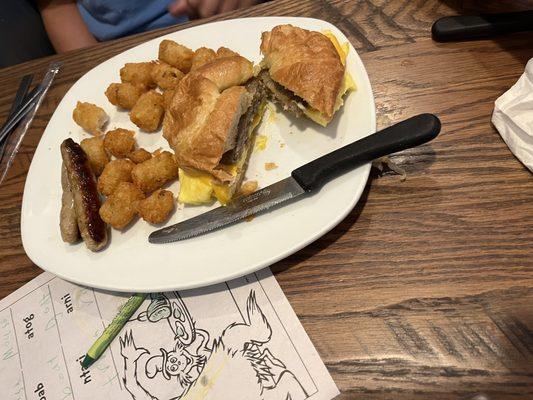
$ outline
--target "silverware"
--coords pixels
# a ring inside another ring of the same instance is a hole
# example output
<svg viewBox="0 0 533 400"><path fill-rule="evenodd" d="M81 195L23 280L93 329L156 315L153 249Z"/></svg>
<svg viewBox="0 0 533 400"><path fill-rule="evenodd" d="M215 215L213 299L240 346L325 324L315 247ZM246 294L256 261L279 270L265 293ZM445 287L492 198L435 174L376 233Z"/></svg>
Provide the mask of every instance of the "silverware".
<svg viewBox="0 0 533 400"><path fill-rule="evenodd" d="M0 141L5 139L6 152L2 156L0 160L0 184L3 182L8 170L12 164L19 147L41 104L56 75L60 71L61 63L57 62L53 62L49 66L45 75L41 83L28 95L26 100L18 109L15 114L18 116L20 122L9 136L10 129L6 129L8 122L14 126L17 125L10 122L14 119L9 117L1 132Z"/></svg>
<svg viewBox="0 0 533 400"><path fill-rule="evenodd" d="M14 99L8 118L12 116L15 112L22 104L23 100L25 99L31 85L34 75L35 74L27 74L29 75L24 75L22 79Z"/></svg>
<svg viewBox="0 0 533 400"><path fill-rule="evenodd" d="M434 23L432 27L432 36L434 40L441 42L476 40L484 38L493 37L504 34L529 31L533 31L533 10L523 11L504 13L499 13L476 15L467 15L449 16L441 18Z"/></svg>
<svg viewBox="0 0 533 400"><path fill-rule="evenodd" d="M248 196L237 198L225 206L220 207L185 221L153 232L149 237L149 243L168 243L194 237L226 226L279 205L289 200L317 191L328 181L360 165L386 155L423 144L435 138L440 131L440 120L432 114L422 114L403 121L325 155L293 171L290 177L262 189Z"/></svg>
<svg viewBox="0 0 533 400"><path fill-rule="evenodd" d="M43 89L42 87L38 86L30 92L30 93L20 106L15 111L8 119L0 131L0 144L18 123L31 109L39 97L42 93Z"/></svg>
<svg viewBox="0 0 533 400"><path fill-rule="evenodd" d="M34 74L24 75L21 81L16 94L9 113L7 120L9 120L21 106L28 93ZM6 147L6 143L9 139L9 134L4 141L0 143L0 159L2 158Z"/></svg>

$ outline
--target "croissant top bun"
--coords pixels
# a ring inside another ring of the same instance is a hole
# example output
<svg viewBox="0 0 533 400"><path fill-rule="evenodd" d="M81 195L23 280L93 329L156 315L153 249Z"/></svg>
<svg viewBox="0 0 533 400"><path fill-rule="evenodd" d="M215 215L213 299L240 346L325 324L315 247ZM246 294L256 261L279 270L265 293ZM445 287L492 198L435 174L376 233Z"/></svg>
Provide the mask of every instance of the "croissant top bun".
<svg viewBox="0 0 533 400"><path fill-rule="evenodd" d="M260 49L264 57L261 64L263 68L268 69L270 76L273 80L292 92L306 102L309 106L318 111L330 121L334 113L336 102L340 92L345 72L345 68L333 43L324 34L307 30L290 25L278 25L268 32L263 32Z"/></svg>
<svg viewBox="0 0 533 400"><path fill-rule="evenodd" d="M223 155L235 142L235 138L240 117L246 112L251 102L251 96L244 86L240 86L249 80L253 75L252 63L243 57L231 54L213 60L194 70L180 81L163 122L163 135L173 149L180 167L188 167L209 172L223 181L232 179L232 176L217 168Z"/></svg>

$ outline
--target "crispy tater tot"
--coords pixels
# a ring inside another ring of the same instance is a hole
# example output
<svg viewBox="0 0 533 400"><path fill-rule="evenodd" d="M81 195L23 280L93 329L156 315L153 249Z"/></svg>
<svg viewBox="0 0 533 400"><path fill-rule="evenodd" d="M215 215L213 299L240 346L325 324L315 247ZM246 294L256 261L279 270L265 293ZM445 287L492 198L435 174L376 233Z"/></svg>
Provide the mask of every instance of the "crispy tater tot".
<svg viewBox="0 0 533 400"><path fill-rule="evenodd" d="M161 62L154 65L151 74L153 81L163 90L175 88L179 82L184 76L184 73L177 68L165 63Z"/></svg>
<svg viewBox="0 0 533 400"><path fill-rule="evenodd" d="M233 56L237 56L240 55L236 52L228 48L224 47L220 47L217 51L217 58L228 57Z"/></svg>
<svg viewBox="0 0 533 400"><path fill-rule="evenodd" d="M110 160L108 155L104 147L104 139L100 136L93 137L84 139L80 142L80 146L86 154L88 158L90 166L94 174L97 176L101 175L102 172L105 166Z"/></svg>
<svg viewBox="0 0 533 400"><path fill-rule="evenodd" d="M132 161L137 164L141 163L148 160L152 158L152 154L143 148L139 148L129 153L127 157Z"/></svg>
<svg viewBox="0 0 533 400"><path fill-rule="evenodd" d="M138 202L144 198L144 195L137 186L130 182L121 182L113 193L108 197L100 208L99 213L103 221L107 223L116 229L122 229L130 223L137 213Z"/></svg>
<svg viewBox="0 0 533 400"><path fill-rule="evenodd" d="M111 103L116 106L120 107L124 109L130 110L135 104L144 91L141 87L128 82L123 83L114 83L110 84L105 93L106 96Z"/></svg>
<svg viewBox="0 0 533 400"><path fill-rule="evenodd" d="M174 207L174 200L172 192L165 190L159 189L145 199L138 202L138 211L140 216L146 221L152 224L158 224L167 220Z"/></svg>
<svg viewBox="0 0 533 400"><path fill-rule="evenodd" d="M135 165L132 171L132 180L143 192L148 193L160 188L169 181L175 179L178 175L178 166L172 154L167 151L163 151L150 159L140 164Z"/></svg>
<svg viewBox="0 0 533 400"><path fill-rule="evenodd" d="M191 69L189 70L193 71L203 65L212 60L216 58L216 54L214 50L205 47L201 47L195 51L192 60Z"/></svg>
<svg viewBox="0 0 533 400"><path fill-rule="evenodd" d="M130 120L141 129L147 132L154 132L158 130L164 113L164 107L162 95L152 90L143 94L130 112Z"/></svg>
<svg viewBox="0 0 533 400"><path fill-rule="evenodd" d="M191 67L192 59L194 52L190 49L171 40L163 40L159 46L159 60L171 65L172 66L177 68L181 71L185 73L189 72Z"/></svg>
<svg viewBox="0 0 533 400"><path fill-rule="evenodd" d="M119 128L109 131L105 135L104 142L104 146L107 151L111 154L117 158L124 158L135 149L136 142L134 138L135 132L126 129Z"/></svg>
<svg viewBox="0 0 533 400"><path fill-rule="evenodd" d="M76 107L73 112L73 118L76 123L85 130L90 133L94 135L99 135L102 133L102 129L109 119L109 117L103 109L93 104L86 102L79 102L78 100Z"/></svg>
<svg viewBox="0 0 533 400"><path fill-rule="evenodd" d="M163 98L164 108L167 109L170 107L172 100L176 91L176 89L168 89L163 92Z"/></svg>
<svg viewBox="0 0 533 400"><path fill-rule="evenodd" d="M98 180L97 188L100 193L107 196L111 195L121 182L132 182L132 170L135 165L133 162L127 159L119 159L108 162Z"/></svg>
<svg viewBox="0 0 533 400"><path fill-rule="evenodd" d="M152 88L156 86L151 76L151 72L155 64L156 63L150 62L141 62L137 63L127 63L121 68L120 72L121 82L128 82L140 87Z"/></svg>

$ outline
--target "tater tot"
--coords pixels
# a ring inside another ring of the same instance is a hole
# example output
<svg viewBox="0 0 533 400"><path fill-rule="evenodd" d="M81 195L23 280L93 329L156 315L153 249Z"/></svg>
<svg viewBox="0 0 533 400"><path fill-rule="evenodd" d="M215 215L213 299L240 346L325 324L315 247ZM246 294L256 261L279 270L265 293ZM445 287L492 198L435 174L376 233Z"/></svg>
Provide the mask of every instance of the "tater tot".
<svg viewBox="0 0 533 400"><path fill-rule="evenodd" d="M121 81L131 83L137 86L143 86L147 88L151 88L155 87L155 83L151 77L151 73L155 63L151 62L141 62L137 63L127 63L121 68L120 73Z"/></svg>
<svg viewBox="0 0 533 400"><path fill-rule="evenodd" d="M93 104L85 102L79 102L78 100L76 107L73 112L73 118L76 123L85 130L90 133L94 135L99 135L102 133L102 129L109 119L109 117L103 109Z"/></svg>
<svg viewBox="0 0 533 400"><path fill-rule="evenodd" d="M130 120L141 129L147 132L153 132L158 131L164 112L163 96L152 90L143 94L130 112Z"/></svg>
<svg viewBox="0 0 533 400"><path fill-rule="evenodd" d="M156 63L153 68L151 74L153 81L163 90L175 88L179 82L184 76L184 73L178 69L168 64L164 63Z"/></svg>
<svg viewBox="0 0 533 400"><path fill-rule="evenodd" d="M201 47L195 51L192 60L191 69L189 70L193 71L203 65L212 60L216 58L216 54L214 50L205 47Z"/></svg>
<svg viewBox="0 0 533 400"><path fill-rule="evenodd" d="M137 209L140 216L146 221L152 224L158 224L167 220L174 207L174 200L172 192L160 189L145 199L138 202L138 207Z"/></svg>
<svg viewBox="0 0 533 400"><path fill-rule="evenodd" d="M163 92L163 98L164 108L167 109L170 107L172 100L176 91L176 89L168 89Z"/></svg>
<svg viewBox="0 0 533 400"><path fill-rule="evenodd" d="M113 193L105 201L100 208L99 213L103 221L107 223L116 229L122 229L130 223L137 213L138 202L144 198L144 195L137 186L130 182L121 182Z"/></svg>
<svg viewBox="0 0 533 400"><path fill-rule="evenodd" d="M104 139L100 136L93 137L84 139L80 142L80 146L86 154L93 172L96 176L100 176L106 165L110 160L108 155L104 147Z"/></svg>
<svg viewBox="0 0 533 400"><path fill-rule="evenodd" d="M178 175L178 166L172 154L167 151L163 151L150 159L140 164L135 165L132 171L132 180L143 192L148 193L160 188L169 181L175 179Z"/></svg>
<svg viewBox="0 0 533 400"><path fill-rule="evenodd" d="M152 158L152 154L143 148L139 148L129 153L127 157L132 161L137 164L141 163L148 160Z"/></svg>
<svg viewBox="0 0 533 400"><path fill-rule="evenodd" d="M104 139L104 146L107 151L111 154L117 158L124 158L135 149L136 143L134 137L135 133L130 130L119 128L112 130L107 132Z"/></svg>
<svg viewBox="0 0 533 400"><path fill-rule="evenodd" d="M131 83L128 82L124 83L114 83L110 84L105 93L106 96L110 102L114 105L128 110L132 109L135 104L144 91L140 86L136 86Z"/></svg>
<svg viewBox="0 0 533 400"><path fill-rule="evenodd" d="M98 180L97 188L100 193L107 196L111 195L121 182L132 182L132 170L135 165L133 162L127 159L119 159L108 162Z"/></svg>
<svg viewBox="0 0 533 400"><path fill-rule="evenodd" d="M159 46L159 60L171 65L172 66L177 68L181 71L185 73L189 72L192 62L194 52L190 49L173 41L169 40L163 40Z"/></svg>

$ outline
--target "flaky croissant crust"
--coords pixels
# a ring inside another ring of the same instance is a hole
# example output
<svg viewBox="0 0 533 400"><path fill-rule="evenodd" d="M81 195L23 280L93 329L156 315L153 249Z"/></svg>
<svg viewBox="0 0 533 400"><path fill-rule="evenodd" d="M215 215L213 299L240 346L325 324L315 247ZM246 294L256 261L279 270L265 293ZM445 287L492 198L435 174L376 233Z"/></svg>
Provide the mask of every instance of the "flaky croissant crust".
<svg viewBox="0 0 533 400"><path fill-rule="evenodd" d="M262 67L268 69L272 79L291 91L308 103L311 107L319 111L329 119L333 116L336 100L340 91L345 71L345 67L341 61L340 57L331 41L323 34L288 25L280 25L275 27L269 32L263 32L260 50L264 56Z"/></svg>
<svg viewBox="0 0 533 400"><path fill-rule="evenodd" d="M173 149L179 165L209 172L218 176L216 169L225 150L228 138L235 130L241 116L250 105L251 97L244 86L240 86L253 76L253 70L251 62L240 56L231 56L218 58L193 71L180 81L163 122L163 135ZM221 180L230 179L222 174Z"/></svg>

